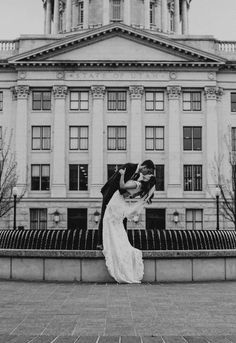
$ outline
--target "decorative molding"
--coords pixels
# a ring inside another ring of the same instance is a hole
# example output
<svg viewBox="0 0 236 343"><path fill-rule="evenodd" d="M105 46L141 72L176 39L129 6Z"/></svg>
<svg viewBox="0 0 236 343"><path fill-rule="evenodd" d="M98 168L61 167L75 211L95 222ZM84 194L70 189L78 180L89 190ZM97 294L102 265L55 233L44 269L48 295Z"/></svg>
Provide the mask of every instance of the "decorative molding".
<svg viewBox="0 0 236 343"><path fill-rule="evenodd" d="M143 94L144 94L144 87L140 85L133 85L129 87L129 92L131 99L141 99Z"/></svg>
<svg viewBox="0 0 236 343"><path fill-rule="evenodd" d="M180 98L181 92L181 87L179 86L168 86L167 89L167 93L169 100L175 100Z"/></svg>
<svg viewBox="0 0 236 343"><path fill-rule="evenodd" d="M29 86L25 85L21 85L13 87L12 86L13 98L14 99L26 99L27 101L30 91L30 90Z"/></svg>
<svg viewBox="0 0 236 343"><path fill-rule="evenodd" d="M65 75L66 74L62 71L58 72L56 74L57 79L64 79Z"/></svg>
<svg viewBox="0 0 236 343"><path fill-rule="evenodd" d="M208 86L210 87L205 87L204 90L204 94L206 98L206 100L221 100L221 98L223 94L223 88L212 86Z"/></svg>
<svg viewBox="0 0 236 343"><path fill-rule="evenodd" d="M57 85L58 86L53 86L53 90L54 96L56 99L60 99L65 98L68 92L68 88L67 86Z"/></svg>
<svg viewBox="0 0 236 343"><path fill-rule="evenodd" d="M215 73L211 72L209 72L208 75L208 79L210 80L214 80L215 78Z"/></svg>
<svg viewBox="0 0 236 343"><path fill-rule="evenodd" d="M169 74L169 78L172 80L176 80L177 78L177 73L175 72L170 72Z"/></svg>
<svg viewBox="0 0 236 343"><path fill-rule="evenodd" d="M91 86L91 93L93 98L96 99L103 99L105 95L106 89L106 87L105 86L95 85L93 86Z"/></svg>
<svg viewBox="0 0 236 343"><path fill-rule="evenodd" d="M27 75L28 74L24 71L20 71L19 73L18 71L18 78L21 79L25 79Z"/></svg>

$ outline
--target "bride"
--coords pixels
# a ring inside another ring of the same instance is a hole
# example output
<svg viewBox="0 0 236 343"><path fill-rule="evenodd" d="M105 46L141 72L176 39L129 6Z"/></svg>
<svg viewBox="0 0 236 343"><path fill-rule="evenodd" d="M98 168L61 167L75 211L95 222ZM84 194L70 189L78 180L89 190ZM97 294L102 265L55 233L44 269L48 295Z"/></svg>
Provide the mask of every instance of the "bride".
<svg viewBox="0 0 236 343"><path fill-rule="evenodd" d="M135 214L139 214L147 203L150 203L154 193L155 185L155 177L152 175L142 175L142 181L136 181L130 180L125 183L124 178L125 170L121 169L119 171L121 175L120 180L120 191L116 191L107 206L105 212L103 220L103 252L106 261L106 265L111 276L119 283L140 283L143 277L144 271L144 267L142 257L142 251L135 248L129 243L128 237L123 224L123 219L126 218L131 219ZM140 198L135 204L130 204L124 199L129 198L133 198L139 194Z"/></svg>

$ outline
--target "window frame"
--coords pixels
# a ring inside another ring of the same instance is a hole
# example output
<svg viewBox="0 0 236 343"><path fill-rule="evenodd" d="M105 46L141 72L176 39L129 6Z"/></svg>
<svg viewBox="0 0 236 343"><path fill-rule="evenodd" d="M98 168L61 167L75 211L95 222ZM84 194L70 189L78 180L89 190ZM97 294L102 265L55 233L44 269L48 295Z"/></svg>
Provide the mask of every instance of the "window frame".
<svg viewBox="0 0 236 343"><path fill-rule="evenodd" d="M76 191L88 191L88 164L76 164L73 163L69 164L69 191L73 192ZM87 174L87 182L86 187L82 186L83 185L82 180L81 173L82 173L81 169L84 168ZM75 178L75 182L76 186L73 190L72 184L71 171L72 166L75 167L75 175L77 176L72 176Z"/></svg>
<svg viewBox="0 0 236 343"><path fill-rule="evenodd" d="M183 126L183 150L186 151L202 151L202 126ZM190 137L186 137L186 135L184 131L188 129L192 130L191 131L191 135ZM196 134L194 137L194 131L198 130L196 129L200 129L200 137L196 137ZM194 146L199 139L200 143L200 148L198 149L197 150ZM190 144L191 148L187 149L185 143L188 141L186 140L190 141Z"/></svg>
<svg viewBox="0 0 236 343"><path fill-rule="evenodd" d="M155 173L156 181L155 190L158 191L165 191L165 165L163 164L155 164ZM160 176L161 181L159 182L158 179L159 181L159 177L158 177L161 173L161 178ZM159 174L157 168L160 168L161 170ZM158 186L158 181L159 183L159 185Z"/></svg>
<svg viewBox="0 0 236 343"><path fill-rule="evenodd" d="M69 125L69 150L72 151L88 151L89 147L89 126L83 125L79 126L75 125L71 125L70 127ZM71 136L71 132L73 128L76 128L77 130L77 136ZM73 144L72 143L73 141L77 142L77 148L72 148ZM82 129L86 129L86 134L83 138L82 133ZM82 142L86 142L85 146L87 147L83 148L83 146Z"/></svg>
<svg viewBox="0 0 236 343"><path fill-rule="evenodd" d="M126 112L127 110L127 90L123 90L111 89L107 91L107 111L110 112ZM121 94L125 95L125 100L121 99L121 100L119 99L119 95L121 95ZM113 94L115 95L113 99L108 98ZM121 103L122 104L126 106L121 106L122 108L118 107L120 106ZM111 105L112 103L113 105L113 106ZM119 102L120 100L120 104L119 103ZM115 103L115 107L114 105Z"/></svg>
<svg viewBox="0 0 236 343"><path fill-rule="evenodd" d="M232 113L236 112L236 92L231 92L230 95L231 112L234 112ZM235 101L232 100L233 96L235 96Z"/></svg>
<svg viewBox="0 0 236 343"><path fill-rule="evenodd" d="M70 90L69 103L69 110L74 112L78 111L79 112L88 112L89 110L89 100L90 102L89 91L87 90ZM78 100L72 100L71 97L72 93L78 94ZM81 94L83 93L87 94L87 100L85 100L81 99ZM81 105L83 103L87 103L87 108L83 109ZM72 103L76 103L78 104L77 108L72 108Z"/></svg>
<svg viewBox="0 0 236 343"><path fill-rule="evenodd" d="M31 150L36 151L44 150L43 151L51 150L51 126L47 125L40 126L36 125L32 125L31 128ZM39 128L40 131L39 136L40 137L34 137L33 134L34 128ZM39 148L34 148L34 142L35 140L39 140ZM49 136L45 136L44 133L45 135L44 129L49 129ZM49 147L48 148L44 148L44 144L48 139L49 145Z"/></svg>
<svg viewBox="0 0 236 343"><path fill-rule="evenodd" d="M127 126L107 126L107 150L110 151L126 151L127 149ZM118 132L119 134L119 129L124 129L124 137L119 137ZM115 135L113 136L109 136L109 129L114 129L115 131ZM110 148L111 140L115 141L115 148ZM124 144L124 148L120 148L121 145L122 145ZM124 143L122 144L120 143Z"/></svg>
<svg viewBox="0 0 236 343"><path fill-rule="evenodd" d="M121 0L112 0L110 3L110 22L122 22L123 20L123 1ZM119 13L119 17L117 16L116 18L115 12Z"/></svg>
<svg viewBox="0 0 236 343"><path fill-rule="evenodd" d="M201 112L202 110L202 92L199 90L184 90L182 94L182 108L184 112ZM199 101L195 101L193 98L194 94L198 94L200 95L200 99ZM184 99L185 94L189 94L190 96L190 100L188 101ZM194 104L196 104L199 103L201 108L197 109L194 107ZM189 103L189 108L185 109L185 104L188 103Z"/></svg>
<svg viewBox="0 0 236 343"><path fill-rule="evenodd" d="M37 230L43 230L47 229L48 219L48 212L47 208L31 208L29 209L30 211L30 229ZM36 214L36 220L32 221L33 213L33 211L37 211ZM40 219L45 216L47 218L44 220ZM36 227L33 227L32 223L36 223L35 224ZM40 226L43 225L43 227Z"/></svg>
<svg viewBox="0 0 236 343"><path fill-rule="evenodd" d="M158 111L156 112L161 112L165 111L165 96L164 91L154 90L146 90L145 93L145 111L149 112L153 112ZM153 96L153 100L147 100L147 94L152 94ZM162 96L163 100L157 100L157 94L162 94ZM153 109L147 108L147 104L149 104L152 103L153 105ZM162 108L157 108L157 104L162 104Z"/></svg>
<svg viewBox="0 0 236 343"><path fill-rule="evenodd" d="M31 191L50 191L50 164L31 164ZM33 167L38 167L39 169L39 176L33 176ZM48 175L44 176L43 175L43 167L47 167L48 169ZM37 182L39 185L39 189L33 189L33 182ZM46 189L42 189L42 185L45 184L43 183L48 184L48 188ZM33 181L33 178L37 178L37 181ZM48 180L46 181L42 179L44 178L48 178Z"/></svg>
<svg viewBox="0 0 236 343"><path fill-rule="evenodd" d="M186 230L198 230L198 228L196 228L196 225L200 223L201 227L200 231L201 230L203 230L203 217L204 219L203 213L203 209L189 208L191 209L186 209L185 214L185 226ZM187 213L189 212L192 211L192 220L187 220L188 216ZM197 215L196 216L198 210L200 214L201 212L201 221L200 221L196 219ZM192 229L188 228L188 224L189 224L193 227L190 228Z"/></svg>
<svg viewBox="0 0 236 343"><path fill-rule="evenodd" d="M0 112L4 111L3 110L3 91L0 91Z"/></svg>
<svg viewBox="0 0 236 343"><path fill-rule="evenodd" d="M34 89L32 92L32 111L36 111L35 112L39 111L46 112L50 112L52 109L52 93L50 89L42 89L44 90L38 89ZM46 93L50 94L50 98L49 100L45 100L43 99L44 93ZM34 99L34 95L37 93L41 94L40 95L40 99L36 100ZM34 108L35 101L36 102L40 104L39 108ZM50 103L50 108L44 108L45 103Z"/></svg>
<svg viewBox="0 0 236 343"><path fill-rule="evenodd" d="M201 192L203 189L203 166L200 164L184 164L183 169L183 173L184 191L187 192ZM200 171L200 175L198 179L197 173L199 173Z"/></svg>
<svg viewBox="0 0 236 343"><path fill-rule="evenodd" d="M145 150L148 151L164 151L165 149L165 126L145 126ZM147 129L153 129L153 133L152 137L147 137ZM163 137L157 137L157 129L162 129L163 135ZM153 148L148 148L148 142L149 142L152 141L153 143ZM158 144L156 143L161 141L162 143L162 145L163 147L159 149L158 147L157 149Z"/></svg>

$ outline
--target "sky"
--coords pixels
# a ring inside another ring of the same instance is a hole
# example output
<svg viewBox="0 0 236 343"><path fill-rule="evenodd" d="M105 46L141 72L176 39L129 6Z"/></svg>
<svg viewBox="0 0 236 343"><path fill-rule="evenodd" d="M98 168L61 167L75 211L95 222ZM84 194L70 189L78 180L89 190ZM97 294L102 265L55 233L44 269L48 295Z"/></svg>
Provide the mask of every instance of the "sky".
<svg viewBox="0 0 236 343"><path fill-rule="evenodd" d="M210 34L221 40L231 40L236 41L236 0L192 0L190 11L190 33L195 35ZM42 0L0 0L0 39L13 39L17 38L22 34L43 34L43 7Z"/></svg>

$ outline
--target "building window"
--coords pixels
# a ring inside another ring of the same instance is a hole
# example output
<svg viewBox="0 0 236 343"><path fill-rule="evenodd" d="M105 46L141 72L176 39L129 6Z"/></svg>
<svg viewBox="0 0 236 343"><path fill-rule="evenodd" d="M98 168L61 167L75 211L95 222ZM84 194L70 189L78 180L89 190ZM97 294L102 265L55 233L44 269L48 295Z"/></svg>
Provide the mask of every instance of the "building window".
<svg viewBox="0 0 236 343"><path fill-rule="evenodd" d="M152 229L164 230L166 225L166 221L165 216L166 218L165 209L146 209L146 229L148 230Z"/></svg>
<svg viewBox="0 0 236 343"><path fill-rule="evenodd" d="M122 19L122 1L120 0L111 0L111 21L121 21Z"/></svg>
<svg viewBox="0 0 236 343"><path fill-rule="evenodd" d="M89 92L87 91L71 91L70 94L70 110L87 111L89 108Z"/></svg>
<svg viewBox="0 0 236 343"><path fill-rule="evenodd" d="M30 229L40 229L44 230L47 229L47 209L39 209L33 208L35 209L30 209Z"/></svg>
<svg viewBox="0 0 236 343"><path fill-rule="evenodd" d="M33 110L42 111L40 110L46 111L51 110L51 92L49 91L33 91L32 94L32 108Z"/></svg>
<svg viewBox="0 0 236 343"><path fill-rule="evenodd" d="M124 126L108 126L108 138L107 144L108 150L126 150L126 127Z"/></svg>
<svg viewBox="0 0 236 343"><path fill-rule="evenodd" d="M200 127L183 127L183 144L184 150L189 150L198 151L202 150L202 128Z"/></svg>
<svg viewBox="0 0 236 343"><path fill-rule="evenodd" d="M183 110L186 111L201 111L201 92L183 92Z"/></svg>
<svg viewBox="0 0 236 343"><path fill-rule="evenodd" d="M202 230L203 228L203 210L199 209L187 209L186 212L186 229L189 230Z"/></svg>
<svg viewBox="0 0 236 343"><path fill-rule="evenodd" d="M202 191L202 165L184 165L184 191Z"/></svg>
<svg viewBox="0 0 236 343"><path fill-rule="evenodd" d="M49 126L32 126L32 150L50 150L51 146L51 127Z"/></svg>
<svg viewBox="0 0 236 343"><path fill-rule="evenodd" d="M165 184L164 175L164 165L155 165L155 169L156 183L156 190L159 191L164 191L164 182Z"/></svg>
<svg viewBox="0 0 236 343"><path fill-rule="evenodd" d="M236 93L231 93L231 112L236 112Z"/></svg>
<svg viewBox="0 0 236 343"><path fill-rule="evenodd" d="M33 165L31 165L31 190L36 191L48 191L50 188L50 165L44 164L46 165L35 164Z"/></svg>
<svg viewBox="0 0 236 343"><path fill-rule="evenodd" d="M70 230L79 229L77 230L82 230L86 231L87 229L87 208L68 208L67 211L67 228Z"/></svg>
<svg viewBox="0 0 236 343"><path fill-rule="evenodd" d="M88 138L89 130L88 126L70 126L69 129L69 144L70 150L88 150Z"/></svg>
<svg viewBox="0 0 236 343"><path fill-rule="evenodd" d="M78 23L79 25L83 24L84 20L84 5L83 1L79 1L78 6Z"/></svg>
<svg viewBox="0 0 236 343"><path fill-rule="evenodd" d="M2 130L2 126L0 126L0 150L4 149L3 148L3 143Z"/></svg>
<svg viewBox="0 0 236 343"><path fill-rule="evenodd" d="M119 168L121 168L122 164L109 164L111 165L107 165L107 179L110 179L114 173L118 171Z"/></svg>
<svg viewBox="0 0 236 343"><path fill-rule="evenodd" d="M155 3L151 1L150 2L150 25L153 26L155 25Z"/></svg>
<svg viewBox="0 0 236 343"><path fill-rule="evenodd" d="M107 96L108 101L107 106L108 110L111 111L126 111L127 107L127 92L125 91L108 91Z"/></svg>
<svg viewBox="0 0 236 343"><path fill-rule="evenodd" d="M164 150L164 127L160 127L156 126L152 127L150 126L146 126L145 129L145 149L148 150Z"/></svg>
<svg viewBox="0 0 236 343"><path fill-rule="evenodd" d="M88 190L88 165L84 164L76 165L78 164L70 164L69 167L69 190L72 191L76 191L81 190L79 191L84 191Z"/></svg>
<svg viewBox="0 0 236 343"><path fill-rule="evenodd" d="M164 109L164 92L160 92L148 91L149 92L145 92L145 109L148 111L163 111Z"/></svg>
<svg viewBox="0 0 236 343"><path fill-rule="evenodd" d="M3 111L3 92L0 92L0 111Z"/></svg>
<svg viewBox="0 0 236 343"><path fill-rule="evenodd" d="M236 151L236 127L232 127L231 130L231 135L232 147L232 151Z"/></svg>

